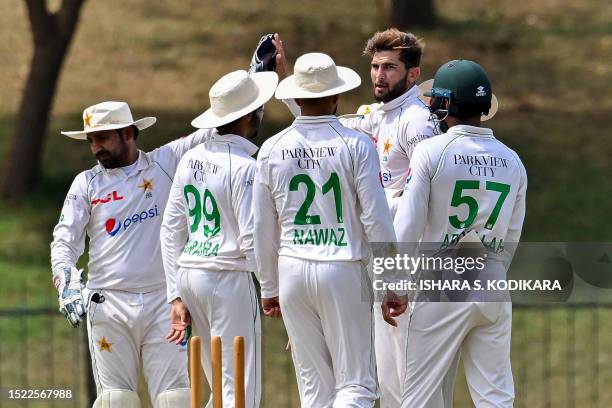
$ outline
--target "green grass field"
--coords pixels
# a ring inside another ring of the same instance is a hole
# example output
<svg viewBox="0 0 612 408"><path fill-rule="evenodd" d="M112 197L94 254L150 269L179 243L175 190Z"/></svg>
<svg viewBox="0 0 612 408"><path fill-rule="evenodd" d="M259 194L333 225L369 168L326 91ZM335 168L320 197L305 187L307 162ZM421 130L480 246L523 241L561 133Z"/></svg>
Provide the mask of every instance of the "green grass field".
<svg viewBox="0 0 612 408"><path fill-rule="evenodd" d="M321 51L331 54L338 64L352 67L360 73L365 85L341 98L340 113L352 112L359 104L370 101L369 61L360 55L364 42L375 30L385 28L375 2L367 0L289 2L285 1L195 1L91 0L85 3L80 24L62 73L45 144L42 173L22 208L0 204L0 310L22 307L55 307L56 299L50 280L48 257L51 232L74 174L94 164L87 144L60 136L59 130L80 129L82 108L102 100L128 100L136 117L154 114L159 122L139 138L141 149L150 149L192 131L188 122L208 107L207 90L221 74L248 66L253 48L262 33L276 31L282 35L290 62L304 52ZM523 241L612 241L612 220L609 209L612 144L604 139L610 135L608 114L612 109L612 4L605 0L537 0L522 3L514 1L438 0L439 27L414 30L427 43L422 65L422 80L432 77L437 67L451 58L477 59L489 72L501 110L487 125L522 157L529 175L528 205ZM597 398L601 407L612 405L612 391L606 386L612 379L610 338L611 309L576 311L517 311L513 331L514 372L517 384L517 407L569 406L590 407ZM84 372L84 364L71 362L71 350L82 346L62 318L31 317L24 321L0 316L0 387L59 385L76 387L75 372ZM0 47L0 69L3 85L0 89L0 155L6 153L31 54L30 34L24 2L17 0L0 1L0 14L4 17ZM267 322L264 327L264 398L266 407L296 406L297 392L289 354L283 350L287 339L281 322ZM275 101L266 106L263 135L269 136L289 123L292 117L282 104ZM456 407L471 406L463 377L457 382ZM599 336L593 339L593 316L597 316ZM12 404L0 397L0 407L22 406ZM570 344L572 320L575 325L575 343ZM48 406L32 402L31 407Z"/></svg>

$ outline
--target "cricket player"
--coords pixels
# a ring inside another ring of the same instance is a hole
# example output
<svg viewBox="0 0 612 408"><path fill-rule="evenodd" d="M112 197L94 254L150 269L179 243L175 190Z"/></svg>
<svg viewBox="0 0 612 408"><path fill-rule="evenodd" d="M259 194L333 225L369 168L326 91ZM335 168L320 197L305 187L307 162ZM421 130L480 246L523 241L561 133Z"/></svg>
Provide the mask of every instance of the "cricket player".
<svg viewBox="0 0 612 408"><path fill-rule="evenodd" d="M376 143L382 172L381 175L392 212L394 213L407 175L411 156L416 145L421 141L435 135L435 125L426 106L420 98L420 92L416 83L420 75L420 62L423 50L422 42L413 34L402 32L394 28L375 33L367 42L363 53L371 58L371 78L374 98L379 104L370 112L353 118L339 118L343 125L369 135Z"/></svg>
<svg viewBox="0 0 612 408"><path fill-rule="evenodd" d="M360 108L365 114L339 119L343 125L369 135L376 143L381 170L381 178L392 214L394 217L407 175L413 150L418 143L439 133L427 107L420 98L421 93L416 83L420 75L420 62L423 51L423 44L414 34L403 32L392 28L374 34L367 42L363 53L371 58L371 77L374 98L378 103ZM401 386L404 376L405 344L408 327L408 315L399 316L397 327L388 325L383 319L379 308L375 307L376 356L378 380L381 391L381 408L395 408L401 406ZM453 385L451 381L448 386L452 392Z"/></svg>
<svg viewBox="0 0 612 408"><path fill-rule="evenodd" d="M195 127L215 130L211 139L188 152L179 163L164 215L161 231L161 244L168 285L168 301L180 297L190 313L194 334L208 340L214 335L222 338L222 364L223 402L225 407L234 407L233 360L233 340L235 336L243 336L245 340L245 361L246 407L259 407L261 395L261 333L259 307L251 272L256 270L253 243L253 223L252 200L256 162L252 156L258 148L248 140L256 137L263 115L263 105L273 96L279 78L275 72L260 72L251 74L240 70L225 75L214 84L209 93L211 107L191 123ZM210 356L210 342L204 341L202 363L207 380L212 385L212 372ZM178 328L172 338L181 341L184 336L184 328Z"/></svg>
<svg viewBox="0 0 612 408"><path fill-rule="evenodd" d="M519 241L524 218L527 181L526 170L517 154L495 138L491 129L481 127L481 116L489 113L493 91L487 74L479 64L466 60L453 60L440 67L435 76L432 90L425 95L431 96L430 108L448 127L448 133L419 143L412 156L411 167L395 220L395 226L399 241L407 243L438 243L441 248L451 246L463 236L476 234L489 253L484 270L489 277L504 279L511 254L508 249ZM472 400L477 407L513 407L514 394L510 357L511 302L415 302L411 310L406 353L406 371L402 407L441 407L443 402L442 380L461 351Z"/></svg>
<svg viewBox="0 0 612 408"><path fill-rule="evenodd" d="M293 74L280 82L275 95L277 99L294 99L302 111L291 126L265 142L258 157L254 193L255 231L255 254L261 278L262 301L265 316L278 316L281 312L289 336L302 407L372 407L377 397L374 356L371 288L365 267L370 255L369 242L394 242L395 236L391 218L379 177L379 166L375 148L367 136L343 127L335 116L339 95L360 85L361 80L353 70L337 66L329 56L321 53L310 53L297 58ZM405 310L407 303L399 299L385 301L385 318L394 325L394 318Z"/></svg>
<svg viewBox="0 0 612 408"><path fill-rule="evenodd" d="M134 121L128 104L124 102L104 102L85 108L83 114L84 130L61 133L75 139L88 141L92 154L99 160L96 166L77 175L66 197L59 221L54 230L51 251L53 281L58 293L60 308L74 327L86 318L93 372L98 394L94 408L120 407L131 408L141 407L136 393L141 364L154 408L188 407L189 401L186 346L166 342L165 335L172 322L178 325L188 325L188 317L179 298L170 304L166 303L166 285L159 241L161 223L173 176L179 161L186 152L206 139L211 132L203 129L147 153L136 148L139 133L156 122L153 116ZM89 239L88 283L84 287L80 271L75 267L84 250L87 235ZM100 303L90 302L92 292L97 294Z"/></svg>
<svg viewBox="0 0 612 408"><path fill-rule="evenodd" d="M421 93L416 83L420 75L420 61L423 49L421 41L411 33L404 33L394 28L376 33L367 43L363 53L371 57L371 78L377 103L360 107L357 115L347 115L339 118L340 122L345 126L366 134L372 139L377 147L381 170L381 179L392 215L394 216L408 171L412 152L417 143L438 133L438 129L426 105L419 99ZM397 318L397 326L388 325L382 315L379 300L374 306L376 360L378 381L381 391L381 408L397 408L401 403L401 386L404 377L405 345L408 321L408 315L402 315ZM276 33L274 44L281 57L276 59L285 67L283 43ZM283 99L294 116L300 116L300 108L293 99ZM453 381L446 382L447 395L452 395ZM451 401L445 406L451 406Z"/></svg>

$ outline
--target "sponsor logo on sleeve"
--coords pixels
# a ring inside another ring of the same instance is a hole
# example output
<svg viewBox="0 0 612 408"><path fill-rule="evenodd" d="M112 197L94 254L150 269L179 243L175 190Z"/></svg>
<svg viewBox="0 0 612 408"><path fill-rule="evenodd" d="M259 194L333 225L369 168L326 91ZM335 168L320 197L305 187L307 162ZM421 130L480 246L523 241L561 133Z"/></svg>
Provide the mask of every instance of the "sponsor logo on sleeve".
<svg viewBox="0 0 612 408"><path fill-rule="evenodd" d="M407 176L406 181L404 186L404 190L406 190L410 181L412 178L412 171L411 167L409 167Z"/></svg>
<svg viewBox="0 0 612 408"><path fill-rule="evenodd" d="M69 206L72 201L76 201L77 197L75 194L68 194L64 202L64 206Z"/></svg>

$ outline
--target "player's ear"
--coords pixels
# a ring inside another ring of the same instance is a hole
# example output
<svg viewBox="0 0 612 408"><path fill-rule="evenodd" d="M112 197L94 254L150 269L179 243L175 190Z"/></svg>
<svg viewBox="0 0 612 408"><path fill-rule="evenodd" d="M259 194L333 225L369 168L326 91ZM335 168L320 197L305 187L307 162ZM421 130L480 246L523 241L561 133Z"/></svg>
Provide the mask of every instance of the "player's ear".
<svg viewBox="0 0 612 408"><path fill-rule="evenodd" d="M417 83L416 82L420 75L420 67L410 67L408 71L407 79L409 84Z"/></svg>
<svg viewBox="0 0 612 408"><path fill-rule="evenodd" d="M128 127L118 130L118 134L119 133L121 138L126 142L127 142L131 139L136 139L137 130L136 130L135 126L128 126Z"/></svg>
<svg viewBox="0 0 612 408"><path fill-rule="evenodd" d="M130 126L129 127L125 129L125 133L126 137L127 140L135 138L134 137L134 133L133 128L134 127Z"/></svg>
<svg viewBox="0 0 612 408"><path fill-rule="evenodd" d="M251 112L247 115L248 119L248 122L251 124L258 123L257 111L256 110Z"/></svg>

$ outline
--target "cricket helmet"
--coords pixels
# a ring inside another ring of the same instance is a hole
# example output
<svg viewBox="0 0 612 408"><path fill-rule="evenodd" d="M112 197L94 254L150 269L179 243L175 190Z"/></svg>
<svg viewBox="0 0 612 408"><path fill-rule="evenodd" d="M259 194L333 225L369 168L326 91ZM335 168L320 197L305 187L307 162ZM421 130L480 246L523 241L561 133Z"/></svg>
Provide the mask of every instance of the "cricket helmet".
<svg viewBox="0 0 612 408"><path fill-rule="evenodd" d="M488 115L493 95L489 78L485 70L477 63L467 60L453 60L446 63L439 68L435 75L431 90L427 91L424 95L430 97L430 111L441 119L447 115L465 118L474 114Z"/></svg>

